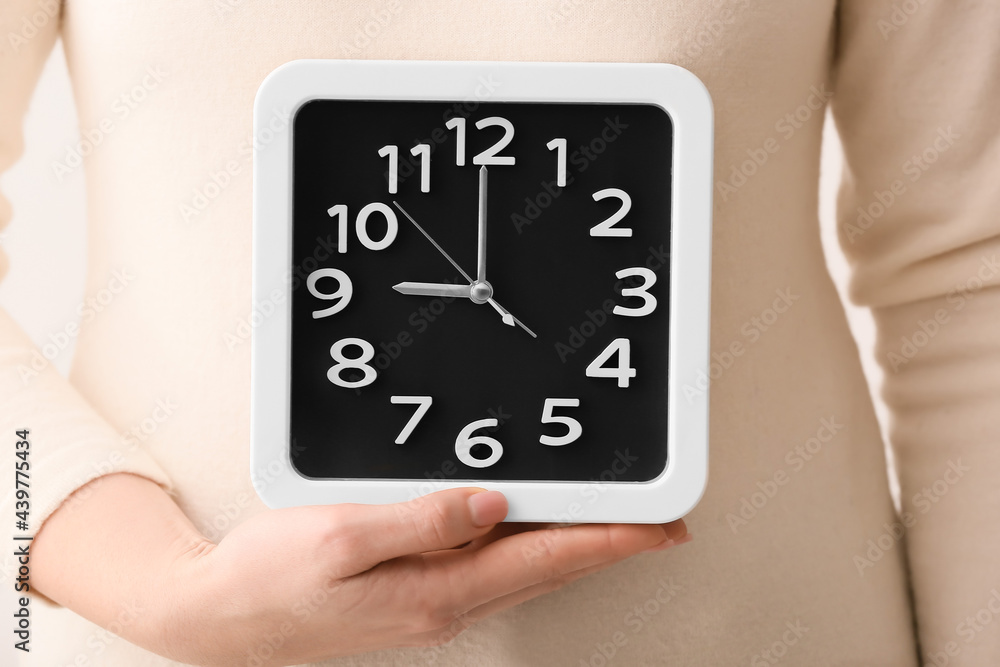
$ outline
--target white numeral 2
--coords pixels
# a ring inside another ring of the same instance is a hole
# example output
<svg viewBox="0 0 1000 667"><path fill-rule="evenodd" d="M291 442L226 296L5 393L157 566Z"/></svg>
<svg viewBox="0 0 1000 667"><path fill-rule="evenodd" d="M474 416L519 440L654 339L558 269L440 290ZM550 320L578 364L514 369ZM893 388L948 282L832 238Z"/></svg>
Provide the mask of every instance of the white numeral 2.
<svg viewBox="0 0 1000 667"><path fill-rule="evenodd" d="M510 121L501 117L488 117L476 122L477 129L492 126L499 126L503 128L504 134L493 146L481 152L473 158L473 165L515 165L515 158L511 156L498 156L497 154L510 143L514 135L514 127Z"/></svg>
<svg viewBox="0 0 1000 667"><path fill-rule="evenodd" d="M631 209L631 198L625 191L617 188L608 188L592 194L594 201L599 201L609 197L618 198L621 202L621 207L615 214L591 228L590 235L604 237L632 237L632 228L617 228L613 227L624 218Z"/></svg>

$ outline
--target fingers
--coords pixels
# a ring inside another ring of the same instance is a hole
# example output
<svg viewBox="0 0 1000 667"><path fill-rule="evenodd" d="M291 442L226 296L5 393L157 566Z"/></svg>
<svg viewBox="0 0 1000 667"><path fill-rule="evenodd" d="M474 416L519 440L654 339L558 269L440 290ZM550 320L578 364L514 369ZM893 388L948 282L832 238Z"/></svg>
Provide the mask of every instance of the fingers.
<svg viewBox="0 0 1000 667"><path fill-rule="evenodd" d="M381 562L405 555L452 548L470 541L486 533L507 515L508 505L503 493L477 488L461 488L446 490L426 495L408 502L388 505L339 505L335 541L346 547L343 555L355 571L363 571Z"/></svg>
<svg viewBox="0 0 1000 667"><path fill-rule="evenodd" d="M573 582L603 570L626 559L622 558L579 570L560 577L547 580L543 582L497 598L468 611L464 616L471 623L477 622L489 616L537 597L559 589ZM691 540L692 535L688 534L684 537L675 541L670 539L660 547L669 548L683 544Z"/></svg>
<svg viewBox="0 0 1000 667"><path fill-rule="evenodd" d="M662 545L668 540L676 541L686 536L686 527L682 520L662 525L588 524L518 533L489 544L477 550L464 550L453 557L448 565L448 589L453 597L450 605L458 609L472 609L496 599L550 581L557 583L571 573L595 567L605 567L637 553ZM544 585L537 595L545 591Z"/></svg>

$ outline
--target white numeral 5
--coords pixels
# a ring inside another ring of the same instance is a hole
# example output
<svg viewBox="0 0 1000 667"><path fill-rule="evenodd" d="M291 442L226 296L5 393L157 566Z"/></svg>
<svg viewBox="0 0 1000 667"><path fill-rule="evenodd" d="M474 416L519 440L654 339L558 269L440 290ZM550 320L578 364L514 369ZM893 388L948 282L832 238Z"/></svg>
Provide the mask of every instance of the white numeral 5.
<svg viewBox="0 0 1000 667"><path fill-rule="evenodd" d="M540 444L551 446L562 446L572 443L580 437L583 431L581 423L572 417L554 415L553 410L558 407L580 407L580 400L575 398L546 398L541 419L541 424L554 423L564 424L568 429L567 435L557 436L541 435Z"/></svg>

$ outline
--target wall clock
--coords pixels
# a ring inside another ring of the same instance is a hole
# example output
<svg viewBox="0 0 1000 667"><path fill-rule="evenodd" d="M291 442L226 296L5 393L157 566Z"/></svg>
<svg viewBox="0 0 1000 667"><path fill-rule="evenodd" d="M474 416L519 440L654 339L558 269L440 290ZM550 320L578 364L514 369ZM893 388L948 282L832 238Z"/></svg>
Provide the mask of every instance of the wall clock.
<svg viewBox="0 0 1000 667"><path fill-rule="evenodd" d="M325 61L295 61L277 69L261 84L255 103L253 298L261 314L253 328L251 462L254 487L268 505L399 502L446 487L475 485L503 491L510 501L509 521L663 522L682 516L700 499L707 475L707 394L684 397L681 387L695 382L708 361L713 111L708 93L697 77L677 66L653 64Z"/></svg>

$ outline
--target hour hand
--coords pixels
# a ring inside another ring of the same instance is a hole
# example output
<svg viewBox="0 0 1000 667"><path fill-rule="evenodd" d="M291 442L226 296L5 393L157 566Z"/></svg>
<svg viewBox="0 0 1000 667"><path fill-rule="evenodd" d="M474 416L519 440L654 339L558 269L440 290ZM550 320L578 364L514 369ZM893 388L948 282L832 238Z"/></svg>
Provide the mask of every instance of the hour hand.
<svg viewBox="0 0 1000 667"><path fill-rule="evenodd" d="M394 290L403 294L412 295L438 297L453 297L470 298L471 292L469 285L434 283L406 282L402 282L393 286Z"/></svg>

